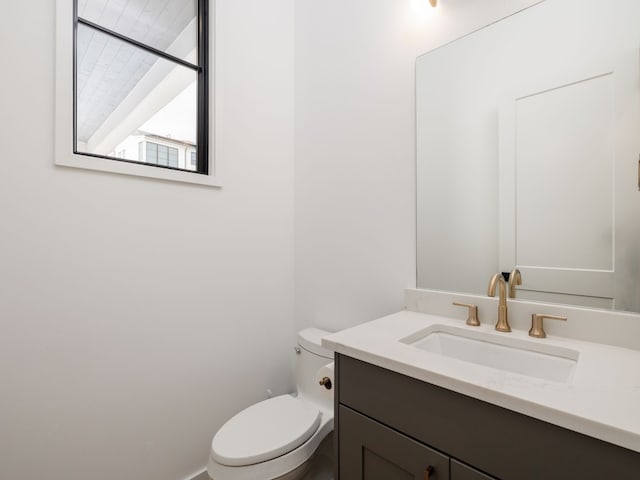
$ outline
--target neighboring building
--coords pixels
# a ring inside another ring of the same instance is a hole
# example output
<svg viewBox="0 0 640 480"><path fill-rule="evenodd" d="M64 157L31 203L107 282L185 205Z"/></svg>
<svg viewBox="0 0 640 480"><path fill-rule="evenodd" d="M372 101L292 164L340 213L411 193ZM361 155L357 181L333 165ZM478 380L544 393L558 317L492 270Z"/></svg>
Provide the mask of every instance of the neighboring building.
<svg viewBox="0 0 640 480"><path fill-rule="evenodd" d="M197 161L196 144L190 142L157 135L148 132L137 130L120 143L109 155L118 158L145 163L165 166L182 169L195 171Z"/></svg>

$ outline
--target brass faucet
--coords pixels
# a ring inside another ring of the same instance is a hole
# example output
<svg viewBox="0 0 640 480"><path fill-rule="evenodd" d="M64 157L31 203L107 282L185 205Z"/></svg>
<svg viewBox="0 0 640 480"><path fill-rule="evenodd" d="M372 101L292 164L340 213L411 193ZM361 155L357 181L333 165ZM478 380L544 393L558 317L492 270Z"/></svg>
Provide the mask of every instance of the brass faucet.
<svg viewBox="0 0 640 480"><path fill-rule="evenodd" d="M522 285L522 279L521 272L515 267L511 272L509 276L509 298L516 298L516 285Z"/></svg>
<svg viewBox="0 0 640 480"><path fill-rule="evenodd" d="M499 293L498 320L495 326L495 330L503 332L512 332L508 322L507 307L507 289L505 280L501 273L495 273L490 280L487 295L490 297L495 297L496 286L498 285Z"/></svg>

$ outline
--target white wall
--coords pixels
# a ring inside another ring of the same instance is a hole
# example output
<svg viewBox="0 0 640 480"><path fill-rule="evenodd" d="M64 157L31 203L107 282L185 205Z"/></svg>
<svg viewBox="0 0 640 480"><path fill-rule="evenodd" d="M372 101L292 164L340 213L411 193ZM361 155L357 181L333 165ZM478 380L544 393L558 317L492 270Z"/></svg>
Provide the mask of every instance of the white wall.
<svg viewBox="0 0 640 480"><path fill-rule="evenodd" d="M0 83L0 339L0 479L179 480L204 467L213 432L234 412L264 397L267 387L278 393L291 389L293 318L293 0L217 0L217 155L223 190L54 167L54 4L51 0L5 3L0 21L0 58L3 74Z"/></svg>
<svg viewBox="0 0 640 480"><path fill-rule="evenodd" d="M415 285L415 204L414 61L418 55L536 2L532 0L441 0L439 8L418 14L412 7L410 0L297 0L296 5L295 53L296 161L295 194L296 274L296 322L299 327L312 324L331 329L341 329L400 309L403 304L403 288Z"/></svg>

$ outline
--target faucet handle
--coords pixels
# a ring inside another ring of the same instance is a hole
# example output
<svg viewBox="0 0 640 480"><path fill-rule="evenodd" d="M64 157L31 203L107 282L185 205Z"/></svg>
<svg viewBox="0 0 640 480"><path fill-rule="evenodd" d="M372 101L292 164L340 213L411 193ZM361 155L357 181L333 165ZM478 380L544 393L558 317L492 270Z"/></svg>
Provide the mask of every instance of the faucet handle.
<svg viewBox="0 0 640 480"><path fill-rule="evenodd" d="M542 314L532 314L532 325L529 331L529 336L537 338L546 338L546 333L543 327L543 321L545 318L550 319L564 321L568 320L566 316L561 316Z"/></svg>
<svg viewBox="0 0 640 480"><path fill-rule="evenodd" d="M466 322L467 325L474 326L481 326L478 317L478 307L473 304L468 304L456 302L452 302L452 305L464 307L468 307L468 316Z"/></svg>

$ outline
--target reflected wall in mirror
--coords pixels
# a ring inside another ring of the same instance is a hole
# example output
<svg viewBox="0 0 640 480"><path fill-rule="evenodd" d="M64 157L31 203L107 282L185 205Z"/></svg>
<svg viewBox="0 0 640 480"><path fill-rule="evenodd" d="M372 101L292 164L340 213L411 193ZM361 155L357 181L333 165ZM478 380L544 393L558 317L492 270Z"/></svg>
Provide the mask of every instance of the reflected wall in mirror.
<svg viewBox="0 0 640 480"><path fill-rule="evenodd" d="M640 3L636 0L547 0L416 59L417 176L417 287L485 295L490 276L497 271L508 272L517 267L522 273L522 285L518 287L518 298L557 303L640 312L640 192L638 188L638 163L640 151Z"/></svg>

